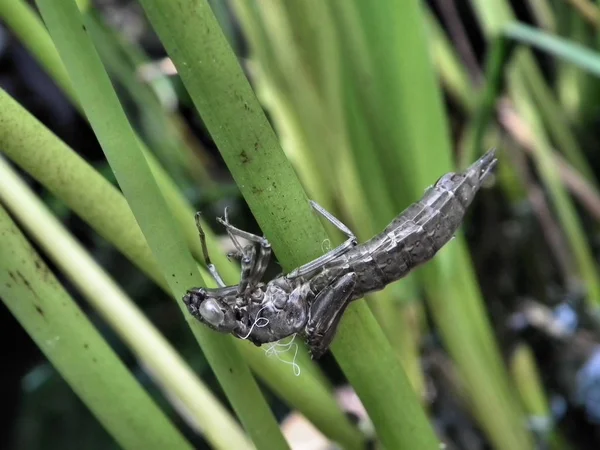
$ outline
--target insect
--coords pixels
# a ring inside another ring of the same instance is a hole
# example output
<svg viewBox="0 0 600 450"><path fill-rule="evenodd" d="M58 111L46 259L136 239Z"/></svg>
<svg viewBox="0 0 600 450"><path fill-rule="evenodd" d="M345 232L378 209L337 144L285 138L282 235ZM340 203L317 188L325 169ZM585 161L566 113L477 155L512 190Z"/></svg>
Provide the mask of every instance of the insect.
<svg viewBox="0 0 600 450"><path fill-rule="evenodd" d="M408 207L389 224L383 232L361 245L349 228L315 202L311 201L313 208L347 236L347 240L333 250L285 275L279 276L266 283L261 282L271 255L271 247L267 239L241 230L230 224L226 209L223 219L217 219L226 229L237 250L227 255L241 261L241 280L238 285L226 286L209 257L198 213L196 219L207 266L219 288L191 288L183 298L189 312L201 322L215 330L248 340L259 346L297 334L304 337L314 359L322 356L331 344L342 316L349 303L369 293L383 289L387 285L405 276L413 269L431 259L452 238L464 219L467 210L483 183L496 165L495 149L485 154L462 173L448 173L426 190L422 199ZM251 242L244 247L237 241L239 237Z"/></svg>

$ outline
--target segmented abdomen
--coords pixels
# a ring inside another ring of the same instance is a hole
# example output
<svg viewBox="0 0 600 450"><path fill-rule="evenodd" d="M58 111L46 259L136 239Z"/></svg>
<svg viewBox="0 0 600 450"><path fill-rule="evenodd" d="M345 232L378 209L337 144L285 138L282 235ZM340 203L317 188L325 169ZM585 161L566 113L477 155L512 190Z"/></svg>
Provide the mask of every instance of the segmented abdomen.
<svg viewBox="0 0 600 450"><path fill-rule="evenodd" d="M496 162L494 151L489 151L461 174L449 173L440 178L436 184L426 190L423 198L406 209L390 223L383 232L357 248L353 258L355 268L360 269L357 290L364 289L364 293L382 288L386 285L403 277L416 267L428 261L447 243L451 240L460 226L469 207L484 181L495 166Z"/></svg>
<svg viewBox="0 0 600 450"><path fill-rule="evenodd" d="M370 292L382 289L388 284L405 276L413 269L431 259L446 243L450 241L460 226L469 207L483 182L493 169L497 162L493 150L483 156L462 173L449 173L440 178L436 184L426 190L422 199L408 207L389 224L384 231L367 242L352 249L327 265L322 272L310 280L311 288L317 293L332 280L348 272L355 272L358 276L353 299L359 298Z"/></svg>
<svg viewBox="0 0 600 450"><path fill-rule="evenodd" d="M465 209L453 193L436 186L428 189L423 199L409 207L400 215L379 235L365 244L374 260L385 278L386 284L401 278L417 266L430 260L452 237L461 223L464 216Z"/></svg>

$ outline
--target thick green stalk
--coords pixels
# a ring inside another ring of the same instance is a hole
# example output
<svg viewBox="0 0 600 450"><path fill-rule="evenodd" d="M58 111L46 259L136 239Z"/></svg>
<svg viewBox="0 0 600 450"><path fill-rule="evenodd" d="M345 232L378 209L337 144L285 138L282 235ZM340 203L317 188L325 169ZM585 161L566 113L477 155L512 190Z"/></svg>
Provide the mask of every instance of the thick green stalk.
<svg viewBox="0 0 600 450"><path fill-rule="evenodd" d="M179 0L164 2L153 0L142 0L146 13L174 62L185 85L243 194L284 268L288 270L314 258L322 253L321 244L327 238L315 214L311 212L305 195L292 168L280 149L278 142L236 59L205 1ZM357 302L346 312L336 339L332 347L335 356L366 407L384 445L389 448L437 448L437 441L403 371L400 367L384 336L364 302Z"/></svg>
<svg viewBox="0 0 600 450"><path fill-rule="evenodd" d="M291 249L300 246L302 242L323 234L315 215L310 214L309 206L304 192L286 188L287 185L297 181L297 177L280 149L279 143L248 83L237 61L205 1L196 2L181 0L165 3L148 0L142 0L142 5L177 67L179 73L214 140L219 147L232 174L242 192L249 191L256 200L246 198L253 213L257 218L285 214L285 220L270 220L268 224L261 224L263 233L268 236L279 259L291 267L298 267L302 262L302 256L293 254ZM301 234L291 233L289 227L302 222ZM260 178L250 176L255 171L263 171L267 166L270 171ZM293 208L289 205L304 205L304 208ZM313 220L306 220L307 210ZM200 35L198 29L205 30Z"/></svg>
<svg viewBox="0 0 600 450"><path fill-rule="evenodd" d="M528 346L521 344L513 353L510 363L511 372L523 401L529 414L534 417L550 421L552 420L552 414L549 403L543 390L543 386L536 365L533 353Z"/></svg>
<svg viewBox="0 0 600 450"><path fill-rule="evenodd" d="M10 218L6 211L0 205L0 236L2 240L0 247L0 298L54 366L112 436L125 449L192 449L191 445L178 432L127 370L123 364L56 279Z"/></svg>
<svg viewBox="0 0 600 450"><path fill-rule="evenodd" d="M287 444L267 404L250 372L230 338L217 334L202 326L187 313L185 306L180 300L188 288L203 284L196 265L183 238L178 236L176 223L161 193L113 89L111 83L84 27L81 16L73 0L38 0L38 6L71 80L75 91L110 164L158 264L159 268L179 306L234 409L257 447L287 448Z"/></svg>
<svg viewBox="0 0 600 450"><path fill-rule="evenodd" d="M176 397L215 448L251 449L252 445L239 425L208 389L195 375L168 342L127 296L69 233L3 158L0 158L0 199L84 295L92 305L117 332L127 344L142 360L160 386Z"/></svg>

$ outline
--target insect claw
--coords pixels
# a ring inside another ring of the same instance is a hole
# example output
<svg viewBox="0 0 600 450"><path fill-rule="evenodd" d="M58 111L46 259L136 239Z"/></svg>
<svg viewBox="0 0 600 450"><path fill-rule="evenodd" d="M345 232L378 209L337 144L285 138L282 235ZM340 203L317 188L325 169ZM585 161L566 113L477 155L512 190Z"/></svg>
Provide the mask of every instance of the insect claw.
<svg viewBox="0 0 600 450"><path fill-rule="evenodd" d="M229 206L228 208L227 205L224 209L224 221L228 224L229 224L228 215Z"/></svg>

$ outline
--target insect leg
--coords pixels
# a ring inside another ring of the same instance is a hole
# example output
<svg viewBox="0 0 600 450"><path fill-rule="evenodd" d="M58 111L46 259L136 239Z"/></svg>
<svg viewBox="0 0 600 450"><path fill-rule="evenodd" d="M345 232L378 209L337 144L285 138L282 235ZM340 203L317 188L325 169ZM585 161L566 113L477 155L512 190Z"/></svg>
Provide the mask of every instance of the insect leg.
<svg viewBox="0 0 600 450"><path fill-rule="evenodd" d="M237 253L229 255L239 257L242 264L242 273L239 292L241 293L248 287L252 288L258 284L265 272L269 262L271 254L271 246L267 239L239 229L229 223L228 216L226 207L224 214L224 219L216 219L224 226L225 226L230 237L237 249ZM254 246L247 246L243 249L235 236L243 238L255 244L259 244L259 251L257 255Z"/></svg>
<svg viewBox="0 0 600 450"><path fill-rule="evenodd" d="M238 294L243 294L248 286L250 278L256 264L257 255L255 245L249 245L243 248L243 252L240 256L241 271L241 275L240 282L238 286Z"/></svg>
<svg viewBox="0 0 600 450"><path fill-rule="evenodd" d="M310 200L311 205L314 209L348 237L346 241L339 246L322 256L290 272L286 277L290 279L308 275L319 269L323 266L346 252L351 248L357 245L357 239L350 229L334 216L313 200Z"/></svg>
<svg viewBox="0 0 600 450"><path fill-rule="evenodd" d="M259 251L253 270L249 279L249 286L252 290L261 280L265 273L268 266L271 255L271 247L267 241L267 245L260 245Z"/></svg>
<svg viewBox="0 0 600 450"><path fill-rule="evenodd" d="M251 291L261 280L269 264L271 253L271 247L260 245L258 254L256 254L256 248L252 245L247 245L241 253L238 251L229 253L227 258L233 258L241 262L242 266L242 280L247 279L247 285ZM248 265L250 270L245 276L244 261ZM250 259L246 256L251 252L252 252Z"/></svg>
<svg viewBox="0 0 600 450"><path fill-rule="evenodd" d="M198 230L203 254L205 259L205 263L210 273L216 282L219 287L224 287L226 286L222 278L218 272L215 265L211 261L208 251L206 240L206 236L201 224L201 213L197 212L195 215L195 220L196 226Z"/></svg>
<svg viewBox="0 0 600 450"><path fill-rule="evenodd" d="M357 279L356 273L352 272L344 275L332 284L326 287L315 299L311 307L309 314L309 319L306 327L307 341L313 359L318 359L326 352L333 339L342 316L348 304Z"/></svg>
<svg viewBox="0 0 600 450"><path fill-rule="evenodd" d="M315 201L310 199L310 203L313 208L314 209L332 224L342 232L350 239L356 240L356 237L349 228L338 219L329 212Z"/></svg>

